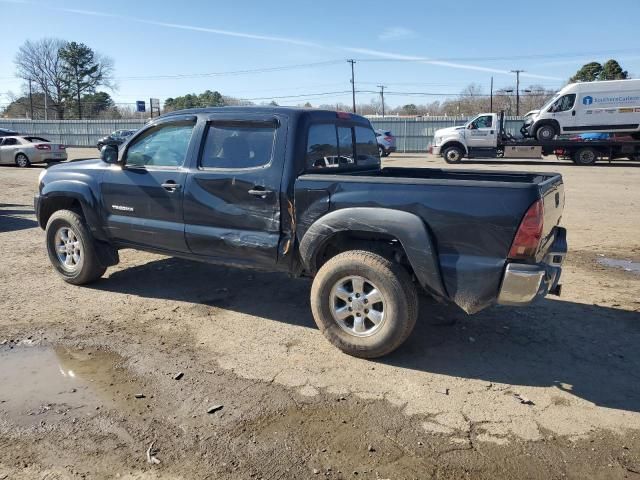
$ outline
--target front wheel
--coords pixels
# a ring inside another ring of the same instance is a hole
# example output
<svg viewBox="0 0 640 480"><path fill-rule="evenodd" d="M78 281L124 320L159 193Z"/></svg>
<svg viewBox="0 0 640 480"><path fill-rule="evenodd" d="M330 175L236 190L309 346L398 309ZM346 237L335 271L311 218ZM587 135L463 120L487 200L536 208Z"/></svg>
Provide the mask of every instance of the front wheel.
<svg viewBox="0 0 640 480"><path fill-rule="evenodd" d="M446 162L450 164L460 163L463 157L464 153L461 148L456 146L452 146L445 149L443 153L443 156Z"/></svg>
<svg viewBox="0 0 640 480"><path fill-rule="evenodd" d="M46 227L46 243L49 259L57 272L66 282L77 285L87 284L96 280L103 275L106 269L100 262L95 250L94 240L83 219L78 213L68 210L58 210L50 217Z"/></svg>
<svg viewBox="0 0 640 480"><path fill-rule="evenodd" d="M30 162L28 158L25 154L21 153L19 153L15 158L15 162L17 166L22 168L26 168L30 166Z"/></svg>
<svg viewBox="0 0 640 480"><path fill-rule="evenodd" d="M315 322L328 340L335 346L347 354L363 358L375 358L383 356L398 348L407 338L415 325L418 312L418 297L416 288L407 272L399 265L390 261L379 255L368 251L353 250L336 255L324 264L314 279L311 291L311 306Z"/></svg>
<svg viewBox="0 0 640 480"><path fill-rule="evenodd" d="M543 125L536 130L536 137L538 141L549 141L553 139L556 135L556 128L552 125Z"/></svg>

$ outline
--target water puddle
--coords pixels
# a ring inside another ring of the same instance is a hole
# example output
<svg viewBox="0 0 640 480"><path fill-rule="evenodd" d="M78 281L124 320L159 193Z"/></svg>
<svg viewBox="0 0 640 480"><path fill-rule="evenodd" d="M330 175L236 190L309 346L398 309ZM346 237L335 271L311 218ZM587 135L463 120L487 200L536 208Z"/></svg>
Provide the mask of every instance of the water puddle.
<svg viewBox="0 0 640 480"><path fill-rule="evenodd" d="M604 266L614 268L620 268L626 271L636 275L640 275L640 262L635 262L631 260L626 260L614 259L606 257L600 257L597 262Z"/></svg>
<svg viewBox="0 0 640 480"><path fill-rule="evenodd" d="M62 347L18 347L0 351L0 420L6 420L22 425L29 425L47 423L64 418L75 418L85 415L94 415L104 408L123 407L128 411L144 411L148 402L134 398L138 388L135 382L121 365L123 360L117 354L96 350L75 350Z"/></svg>

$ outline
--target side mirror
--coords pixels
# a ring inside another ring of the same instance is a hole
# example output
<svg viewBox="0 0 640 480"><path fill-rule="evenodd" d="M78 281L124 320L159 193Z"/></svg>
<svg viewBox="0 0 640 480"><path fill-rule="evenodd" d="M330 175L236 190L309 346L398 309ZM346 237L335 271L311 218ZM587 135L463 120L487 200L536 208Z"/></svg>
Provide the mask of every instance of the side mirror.
<svg viewBox="0 0 640 480"><path fill-rule="evenodd" d="M118 152L117 148L111 145L104 145L101 150L101 160L108 164L114 164L118 163Z"/></svg>

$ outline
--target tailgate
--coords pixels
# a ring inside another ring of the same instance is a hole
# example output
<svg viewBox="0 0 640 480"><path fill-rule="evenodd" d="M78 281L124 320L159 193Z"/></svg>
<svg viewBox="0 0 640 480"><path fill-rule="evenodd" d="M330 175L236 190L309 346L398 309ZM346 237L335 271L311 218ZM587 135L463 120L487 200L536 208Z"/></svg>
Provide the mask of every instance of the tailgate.
<svg viewBox="0 0 640 480"><path fill-rule="evenodd" d="M565 201L563 180L561 175L557 174L540 184L540 192L543 202L543 209L544 215L542 240L536 258L541 259L546 254L553 243L556 233L556 228L560 223L562 216Z"/></svg>

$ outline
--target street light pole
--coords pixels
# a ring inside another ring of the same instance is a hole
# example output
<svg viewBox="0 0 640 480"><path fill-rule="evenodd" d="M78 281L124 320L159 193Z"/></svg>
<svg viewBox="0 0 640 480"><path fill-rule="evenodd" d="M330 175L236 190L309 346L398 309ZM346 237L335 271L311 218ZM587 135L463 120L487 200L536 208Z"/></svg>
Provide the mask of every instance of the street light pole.
<svg viewBox="0 0 640 480"><path fill-rule="evenodd" d="M520 79L519 81L520 73L524 72L524 70L511 70L511 72L516 74L516 116L519 116L519 87Z"/></svg>
<svg viewBox="0 0 640 480"><path fill-rule="evenodd" d="M356 113L356 109L355 90L354 67L354 64L357 62L353 59L350 59L346 61L351 64L351 73L352 95L352 109L354 114Z"/></svg>

